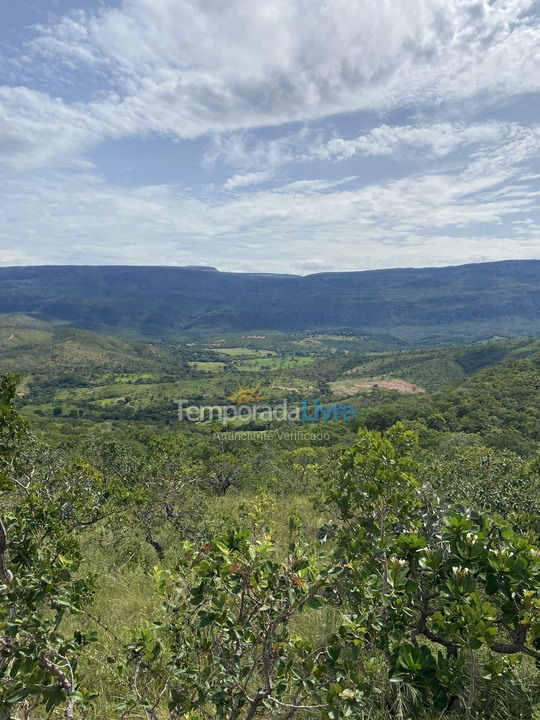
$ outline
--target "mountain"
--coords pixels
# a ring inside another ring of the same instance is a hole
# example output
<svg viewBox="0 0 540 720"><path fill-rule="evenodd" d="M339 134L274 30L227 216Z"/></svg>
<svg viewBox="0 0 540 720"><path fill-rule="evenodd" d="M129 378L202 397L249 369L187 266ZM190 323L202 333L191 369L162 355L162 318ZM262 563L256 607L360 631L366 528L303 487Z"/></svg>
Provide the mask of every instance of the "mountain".
<svg viewBox="0 0 540 720"><path fill-rule="evenodd" d="M130 332L141 336L170 337L184 332L209 329L230 330L301 330L321 328L351 328L390 332L397 338L429 343L475 340L498 336L540 335L540 260L472 264L454 267L312 274L307 276L227 273L208 268L113 266L45 266L0 268L0 313L22 314L37 321L113 333Z"/></svg>

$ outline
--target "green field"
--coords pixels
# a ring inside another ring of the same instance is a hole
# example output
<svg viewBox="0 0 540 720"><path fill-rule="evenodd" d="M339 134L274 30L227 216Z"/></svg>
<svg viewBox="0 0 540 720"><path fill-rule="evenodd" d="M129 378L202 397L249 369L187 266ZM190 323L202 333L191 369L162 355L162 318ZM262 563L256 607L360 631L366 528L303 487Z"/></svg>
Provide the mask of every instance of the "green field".
<svg viewBox="0 0 540 720"><path fill-rule="evenodd" d="M239 357L269 357L277 354L276 351L270 350L260 350L242 347L221 347L218 345L210 349L222 355L226 355L234 358Z"/></svg>
<svg viewBox="0 0 540 720"><path fill-rule="evenodd" d="M224 362L204 361L190 361L190 366L202 372L211 373L219 372L223 371L226 366Z"/></svg>
<svg viewBox="0 0 540 720"><path fill-rule="evenodd" d="M256 337L205 333L164 343L121 340L82 330L9 327L0 324L2 370L20 374L16 389L4 378L0 442L2 514L10 540L9 568L18 579L13 595L0 595L0 633L17 597L18 629L26 660L9 659L11 674L0 678L0 703L9 700L22 720L17 677L25 677L26 691L41 696L58 676L44 675L43 657L54 657L59 667L68 661L82 688L75 701L81 720L171 720L170 706L181 701L162 676L191 689L202 677L210 696L189 695L203 714L182 713L183 720L218 719L211 703L222 703L222 671L250 677L247 697L263 673L256 654L268 652L266 663L287 663L282 695L291 706L301 691L313 706L320 697L341 713L351 707L350 687L361 687L351 718L447 720L496 720L536 718L540 708L533 632L540 614L529 598L540 597L540 569L534 565L540 545L540 341L497 340L453 347L362 350L363 337L332 333L258 333ZM232 406L231 396L253 392L260 407L297 407L289 421L254 412L238 419L179 420L177 401L196 406ZM35 720L65 717L66 697L56 694L52 714L34 713ZM500 658L491 639L508 649L514 626L525 640ZM280 623L280 638L270 646L266 628ZM243 601L253 619L237 622ZM399 687L401 715L394 714L395 686ZM312 720L312 712L298 709L297 720ZM350 406L348 420L332 413ZM29 430L17 426L19 416L29 420ZM433 701L434 685L445 707ZM327 695L329 679L339 692ZM323 656L325 676L318 686Z"/></svg>

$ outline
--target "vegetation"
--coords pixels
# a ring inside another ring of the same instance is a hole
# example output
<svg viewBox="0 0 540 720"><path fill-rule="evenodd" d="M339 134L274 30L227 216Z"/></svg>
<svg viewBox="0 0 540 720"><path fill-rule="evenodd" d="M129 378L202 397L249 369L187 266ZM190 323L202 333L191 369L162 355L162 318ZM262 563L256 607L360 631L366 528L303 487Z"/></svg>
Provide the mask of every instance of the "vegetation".
<svg viewBox="0 0 540 720"><path fill-rule="evenodd" d="M336 328L361 329L368 344L374 334L387 333L396 348L410 340L427 344L473 341L503 333L511 337L540 333L538 317L540 262L532 260L474 264L457 267L317 274L304 277L295 276L221 273L209 268L151 267L60 267L0 268L1 313L31 314L32 327L40 328L38 321L117 333L128 337L143 336L169 340L187 331L213 329L241 332L254 330L299 331L326 329L326 336L342 335ZM388 342L389 338L378 338L379 343Z"/></svg>
<svg viewBox="0 0 540 720"><path fill-rule="evenodd" d="M107 336L10 315L0 329L3 370L0 386L0 718L38 720L49 718L187 720L312 719L529 719L540 718L540 487L539 344L535 339L497 340L456 347L390 349L353 331L190 334L165 342ZM256 419L228 424L177 422L174 400L227 405L240 387L256 388L266 402L351 403L357 412L354 422L326 421L313 426ZM390 380L417 385L423 392L406 396L387 388ZM345 401L336 393L345 386L354 390Z"/></svg>
<svg viewBox="0 0 540 720"><path fill-rule="evenodd" d="M398 419L406 419L419 423L436 432L442 432L442 438L448 433L456 433L479 436L492 447L510 449L524 456L537 451L540 426L540 387L538 381L538 374L540 370L540 353L534 353L528 357L510 361L480 372L461 384L432 394L414 402L403 399L371 410L365 421L368 427L382 429L389 427Z"/></svg>

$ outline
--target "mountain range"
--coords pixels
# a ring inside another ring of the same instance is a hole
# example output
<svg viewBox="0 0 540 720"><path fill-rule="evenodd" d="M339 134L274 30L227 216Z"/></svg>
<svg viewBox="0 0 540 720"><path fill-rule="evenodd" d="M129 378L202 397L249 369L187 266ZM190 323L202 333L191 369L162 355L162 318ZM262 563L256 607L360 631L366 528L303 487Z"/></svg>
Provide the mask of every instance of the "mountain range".
<svg viewBox="0 0 540 720"><path fill-rule="evenodd" d="M129 333L140 336L166 338L189 332L210 330L237 331L260 330L295 331L329 328L346 328L370 332L389 332L397 338L421 342L449 342L486 339L495 336L540 336L540 260L519 260L435 268L320 273L307 276L220 272L214 268L135 266L37 266L0 268L0 313L22 314L37 323L51 323L115 334Z"/></svg>

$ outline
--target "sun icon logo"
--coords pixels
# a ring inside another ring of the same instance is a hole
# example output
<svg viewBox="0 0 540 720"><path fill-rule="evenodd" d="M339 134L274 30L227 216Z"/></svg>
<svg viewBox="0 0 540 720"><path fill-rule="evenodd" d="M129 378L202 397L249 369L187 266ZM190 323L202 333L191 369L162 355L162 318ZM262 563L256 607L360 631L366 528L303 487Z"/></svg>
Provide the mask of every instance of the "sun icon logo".
<svg viewBox="0 0 540 720"><path fill-rule="evenodd" d="M264 401L265 397L260 392L260 383L252 387L248 386L243 387L239 382L237 389L232 395L226 397L226 399L237 405L252 404L258 403Z"/></svg>

